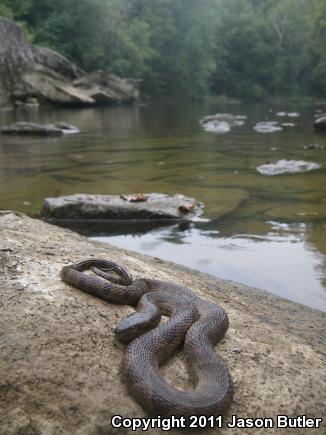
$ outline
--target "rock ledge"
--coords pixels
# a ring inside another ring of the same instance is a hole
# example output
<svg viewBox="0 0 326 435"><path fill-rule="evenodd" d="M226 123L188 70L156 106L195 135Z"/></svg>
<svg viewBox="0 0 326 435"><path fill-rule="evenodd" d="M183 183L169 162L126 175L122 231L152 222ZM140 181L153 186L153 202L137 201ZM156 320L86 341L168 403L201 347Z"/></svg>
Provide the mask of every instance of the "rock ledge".
<svg viewBox="0 0 326 435"><path fill-rule="evenodd" d="M220 304L227 310L230 320L230 327L224 340L215 348L230 370L235 382L235 394L233 403L225 421L230 420L232 414L241 417L269 417L275 420L277 415L324 417L326 397L325 364L325 315L317 310L313 310L272 295L231 282L213 278L198 272L155 259L91 241L77 234L13 212L0 212L0 352L0 433L7 435L22 434L55 435L59 434L98 435L119 433L111 427L111 416L117 414L127 417L141 417L146 416L140 405L127 395L120 368L124 347L114 337L113 328L119 319L132 311L129 307L110 304L65 285L59 278L60 269L66 264L94 256L114 260L128 269L135 277L148 277L173 281L190 287L202 297ZM184 357L180 354L170 360L163 368L164 375L175 385L181 387L187 385ZM215 434L242 433L242 429L236 432L224 428L204 432ZM290 429L277 429L268 429L269 434L288 434ZM325 428L324 421L321 429L309 429L309 433L321 434ZM250 434L262 434L261 429L250 429ZM149 434L162 434L160 430L150 429Z"/></svg>

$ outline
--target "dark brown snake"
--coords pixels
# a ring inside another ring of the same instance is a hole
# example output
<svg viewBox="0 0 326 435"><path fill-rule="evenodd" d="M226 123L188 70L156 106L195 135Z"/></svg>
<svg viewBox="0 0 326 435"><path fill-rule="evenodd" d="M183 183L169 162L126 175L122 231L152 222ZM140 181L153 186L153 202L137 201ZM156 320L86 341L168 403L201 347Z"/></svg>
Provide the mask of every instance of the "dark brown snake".
<svg viewBox="0 0 326 435"><path fill-rule="evenodd" d="M62 268L61 277L64 282L110 302L121 304L137 305L136 312L122 319L114 329L120 341L129 342L125 352L123 364L128 389L132 396L151 414L167 416L218 415L224 413L231 404L233 393L233 384L229 372L214 352L213 347L224 335L228 327L228 318L226 312L219 306L201 299L188 288L168 282L149 279L139 279L133 280L127 271L113 262L99 259L89 259ZM188 367L194 388L185 392L171 385L160 375L159 366L173 354L183 343ZM83 273L87 268L106 279L107 281L90 274ZM159 325L161 314L168 315L170 319ZM113 276L109 271L117 273L119 278Z"/></svg>

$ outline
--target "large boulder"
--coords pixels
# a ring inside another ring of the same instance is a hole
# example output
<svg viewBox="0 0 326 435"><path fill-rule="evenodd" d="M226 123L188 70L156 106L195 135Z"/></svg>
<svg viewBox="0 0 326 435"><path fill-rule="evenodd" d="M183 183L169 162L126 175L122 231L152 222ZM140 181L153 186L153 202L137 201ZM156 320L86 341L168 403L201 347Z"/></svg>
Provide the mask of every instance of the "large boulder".
<svg viewBox="0 0 326 435"><path fill-rule="evenodd" d="M114 74L109 73L105 71L100 70L87 74L85 74L78 78L73 83L75 88L79 89L87 94L92 99L99 103L107 103L122 102L128 100L138 98L139 94L138 88L139 80L135 79L128 79L122 78Z"/></svg>
<svg viewBox="0 0 326 435"><path fill-rule="evenodd" d="M0 106L13 103L14 101L25 102L32 97L36 97L41 101L46 101L60 104L75 105L93 105L107 103L134 101L139 95L139 80L123 79L107 72L100 71L88 74L59 53L44 47L33 46L28 43L22 30L14 23L0 16L0 38L1 42L0 49Z"/></svg>
<svg viewBox="0 0 326 435"><path fill-rule="evenodd" d="M14 23L0 16L0 99L0 107L8 102L12 97L12 93L23 74L32 68L35 62L32 48L26 41L23 31Z"/></svg>
<svg viewBox="0 0 326 435"><path fill-rule="evenodd" d="M150 193L148 194L114 195L101 195L77 194L52 198L46 198L43 203L42 212L42 216L48 220L82 219L131 220L158 221L166 221L171 222L185 219L189 220L201 214L204 206L193 198L187 197L181 194L170 195L158 193Z"/></svg>
<svg viewBox="0 0 326 435"><path fill-rule="evenodd" d="M45 47L35 46L31 46L32 50L36 64L36 69L40 71L44 70L48 72L51 71L67 78L67 79L74 80L86 74L83 70L74 64L70 62L67 58L51 49Z"/></svg>

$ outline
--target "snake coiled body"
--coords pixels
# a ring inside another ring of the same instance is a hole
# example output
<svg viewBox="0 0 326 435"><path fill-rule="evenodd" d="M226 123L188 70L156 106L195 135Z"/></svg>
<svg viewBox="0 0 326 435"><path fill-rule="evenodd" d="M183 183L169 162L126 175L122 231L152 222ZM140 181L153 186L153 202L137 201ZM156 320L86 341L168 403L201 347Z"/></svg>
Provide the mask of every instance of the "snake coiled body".
<svg viewBox="0 0 326 435"><path fill-rule="evenodd" d="M92 259L63 267L61 277L64 282L108 301L121 304L138 305L135 313L121 320L115 328L115 332L121 341L129 342L124 355L123 366L127 387L132 396L151 414L168 416L217 415L224 413L231 404L233 393L233 384L229 372L213 350L213 346L222 339L228 327L228 317L224 310L217 305L204 300L192 292L189 288L168 282L150 279L137 279L133 281L127 271L111 261ZM183 342L187 363L193 384L193 389L185 391L173 387L160 375L159 366L177 350ZM90 268L96 273L108 281L82 272ZM161 314L168 315L170 319L159 325ZM114 271L120 278L114 277L107 271Z"/></svg>

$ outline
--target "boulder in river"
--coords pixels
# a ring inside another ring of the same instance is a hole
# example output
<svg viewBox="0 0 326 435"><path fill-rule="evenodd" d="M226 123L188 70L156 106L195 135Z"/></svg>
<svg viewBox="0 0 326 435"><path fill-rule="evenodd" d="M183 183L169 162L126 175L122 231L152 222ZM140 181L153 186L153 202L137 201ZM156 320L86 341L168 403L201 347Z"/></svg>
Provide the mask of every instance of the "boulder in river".
<svg viewBox="0 0 326 435"><path fill-rule="evenodd" d="M217 114L209 115L208 115L200 119L200 124L204 125L213 121L220 122L222 121L227 122L230 124L234 122L235 118L235 116L231 114L227 113L215 113Z"/></svg>
<svg viewBox="0 0 326 435"><path fill-rule="evenodd" d="M203 204L194 199L181 194L170 195L158 193L150 193L148 194L116 195L77 194L52 198L46 198L43 203L41 215L47 220L98 220L107 220L124 221L128 220L155 221L178 222L182 220L191 220L203 213Z"/></svg>
<svg viewBox="0 0 326 435"><path fill-rule="evenodd" d="M132 101L139 97L139 80L121 78L106 71L87 73L60 54L50 49L29 44L23 31L17 24L5 18L0 16L0 106L11 104L29 105L32 97L42 101L70 105L94 105L99 104Z"/></svg>
<svg viewBox="0 0 326 435"><path fill-rule="evenodd" d="M230 125L228 122L224 121L209 121L211 122L204 123L203 126L204 130L209 132L220 133L226 133L230 131L231 129Z"/></svg>
<svg viewBox="0 0 326 435"><path fill-rule="evenodd" d="M49 136L60 136L64 134L78 133L79 129L76 127L67 123L61 121L54 124L40 124L29 122L17 122L10 125L2 127L0 130L1 133L7 135L26 135Z"/></svg>
<svg viewBox="0 0 326 435"><path fill-rule="evenodd" d="M34 97L29 97L24 100L26 101L16 100L14 102L14 106L18 108L19 107L21 107L27 109L31 108L32 109L37 109L40 105L38 99Z"/></svg>
<svg viewBox="0 0 326 435"><path fill-rule="evenodd" d="M261 121L263 122L258 122L253 129L259 133L273 133L278 131L282 131L284 129L275 121Z"/></svg>
<svg viewBox="0 0 326 435"><path fill-rule="evenodd" d="M317 118L314 123L314 128L319 131L325 131L326 133L326 116L322 116L322 117Z"/></svg>
<svg viewBox="0 0 326 435"><path fill-rule="evenodd" d="M324 146L319 144L313 143L315 144L308 144L303 146L304 149L307 150L320 150L324 149Z"/></svg>
<svg viewBox="0 0 326 435"><path fill-rule="evenodd" d="M218 114L210 115L206 116L200 119L199 122L202 126L205 131L217 133L226 133L230 131L232 127L237 126L241 126L245 123L246 116L235 116L231 114L227 113L216 113Z"/></svg>
<svg viewBox="0 0 326 435"><path fill-rule="evenodd" d="M64 134L73 134L78 133L80 132L79 128L73 125L63 121L59 121L54 124L54 127L58 128L62 130Z"/></svg>
<svg viewBox="0 0 326 435"><path fill-rule="evenodd" d="M319 169L321 167L319 164L312 162L308 162L300 160L291 160L283 159L278 161L266 163L257 167L257 170L260 174L270 176L278 175L288 173L296 173L307 172L315 169Z"/></svg>
<svg viewBox="0 0 326 435"><path fill-rule="evenodd" d="M278 112L277 111L276 116L283 117L299 117L300 115L300 113L296 112L285 112L281 111L283 112Z"/></svg>

